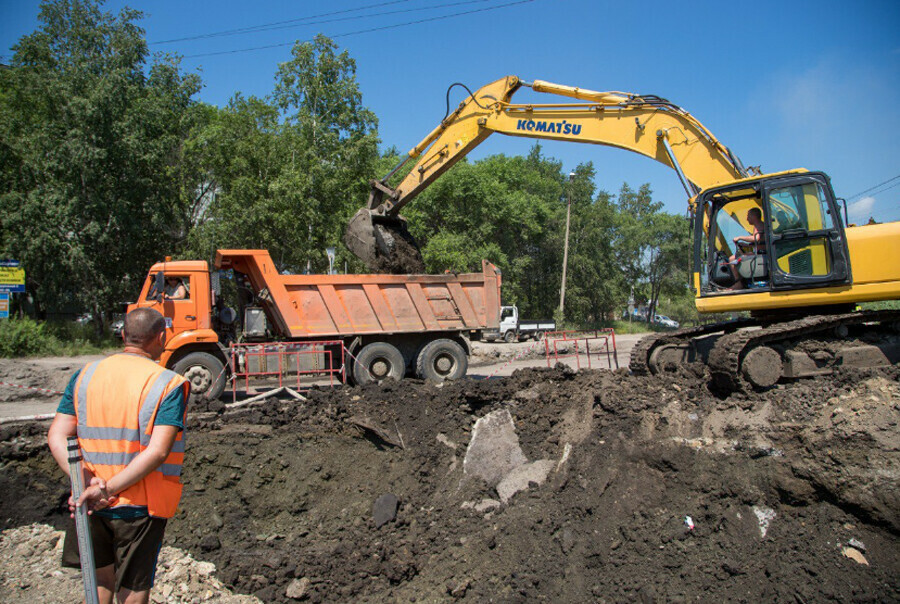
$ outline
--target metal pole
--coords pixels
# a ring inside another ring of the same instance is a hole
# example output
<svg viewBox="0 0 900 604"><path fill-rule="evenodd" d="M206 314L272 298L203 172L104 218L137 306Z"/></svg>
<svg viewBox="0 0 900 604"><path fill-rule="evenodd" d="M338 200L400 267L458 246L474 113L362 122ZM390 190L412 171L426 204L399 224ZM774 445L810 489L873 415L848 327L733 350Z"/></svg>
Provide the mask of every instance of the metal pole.
<svg viewBox="0 0 900 604"><path fill-rule="evenodd" d="M76 530L86 604L99 604L94 558L87 513L87 507L83 505L75 509ZM81 465L82 457L77 438L71 435L67 440L68 460L73 498L77 501L84 490Z"/></svg>
<svg viewBox="0 0 900 604"><path fill-rule="evenodd" d="M569 174L569 185L566 190L567 196L567 203L566 224L564 248L564 256L562 270L562 279L560 299L560 312L564 317L564 310L565 294L567 275L567 266L568 250L570 226L571 194L571 184L576 174L573 172Z"/></svg>

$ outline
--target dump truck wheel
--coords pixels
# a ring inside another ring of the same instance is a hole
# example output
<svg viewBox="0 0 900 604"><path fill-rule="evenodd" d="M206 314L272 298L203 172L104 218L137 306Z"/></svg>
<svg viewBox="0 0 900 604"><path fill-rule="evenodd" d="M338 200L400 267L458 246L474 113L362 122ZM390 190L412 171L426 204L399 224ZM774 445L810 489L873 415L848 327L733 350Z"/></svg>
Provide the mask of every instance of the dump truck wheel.
<svg viewBox="0 0 900 604"><path fill-rule="evenodd" d="M382 381L386 379L393 379L399 381L405 373L405 362L403 356L395 346L385 342L374 342L365 346L357 356L353 369L353 374L355 382L360 385Z"/></svg>
<svg viewBox="0 0 900 604"><path fill-rule="evenodd" d="M510 330L505 332L503 338L506 343L513 343L518 341L518 337L514 330Z"/></svg>
<svg viewBox="0 0 900 604"><path fill-rule="evenodd" d="M226 383L226 377L223 363L213 355L205 352L194 352L188 354L175 363L172 369L187 379L191 385L191 398L219 399L224 391Z"/></svg>
<svg viewBox="0 0 900 604"><path fill-rule="evenodd" d="M459 379L465 376L468 368L468 359L464 349L458 343L448 339L438 339L427 344L420 352L417 359L417 374L420 378L443 382L441 381Z"/></svg>

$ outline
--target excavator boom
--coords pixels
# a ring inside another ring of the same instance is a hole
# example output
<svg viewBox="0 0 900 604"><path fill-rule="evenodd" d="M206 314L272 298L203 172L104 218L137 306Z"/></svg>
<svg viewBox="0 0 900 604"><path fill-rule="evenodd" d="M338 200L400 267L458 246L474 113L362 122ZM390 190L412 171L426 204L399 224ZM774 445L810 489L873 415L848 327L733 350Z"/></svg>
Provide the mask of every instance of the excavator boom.
<svg viewBox="0 0 900 604"><path fill-rule="evenodd" d="M644 155L675 169L690 199L702 189L747 177L748 173L736 156L688 112L660 97L619 92L600 92L541 81L525 82L514 76L509 76L482 87L464 101L418 144L410 150L405 159L380 181L372 181L368 206L359 211L350 224L345 239L350 250L376 271L407 272L420 268L419 263L409 261L419 252L399 215L400 210L436 179L492 134L613 146ZM541 104L512 104L512 96L524 86L537 92L578 101ZM414 160L415 164L405 178L394 188L387 181L407 163ZM399 263L390 260L399 255Z"/></svg>

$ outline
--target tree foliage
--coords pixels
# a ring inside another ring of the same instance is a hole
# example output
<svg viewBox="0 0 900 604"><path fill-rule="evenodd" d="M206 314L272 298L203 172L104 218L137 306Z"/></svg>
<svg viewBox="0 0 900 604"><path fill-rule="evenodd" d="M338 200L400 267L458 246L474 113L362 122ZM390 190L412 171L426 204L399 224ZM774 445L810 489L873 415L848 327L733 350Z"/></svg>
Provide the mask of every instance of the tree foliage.
<svg viewBox="0 0 900 604"><path fill-rule="evenodd" d="M182 211L174 174L178 171L192 97L201 85L198 76L182 73L177 60L163 55L150 60L142 29L135 24L142 14L128 9L115 16L101 11L96 3L71 0L42 3L39 30L19 40L10 68L0 71L0 140L4 140L0 175L0 252L23 261L27 269L28 287L41 307L71 304L94 311L97 316L133 295L149 260L165 253L177 235L174 228Z"/></svg>
<svg viewBox="0 0 900 604"><path fill-rule="evenodd" d="M209 258L216 248L232 247L268 248L279 267L288 271L323 270L327 265L324 248L339 245L346 223L365 200L367 179L373 176L377 152L376 117L363 106L355 74L355 62L326 37L320 35L312 42L294 45L291 60L279 66L272 95L266 99L237 95L195 135L198 152L204 154L207 168L205 182L212 183L210 200L193 232L189 252ZM339 260L348 258L344 251Z"/></svg>

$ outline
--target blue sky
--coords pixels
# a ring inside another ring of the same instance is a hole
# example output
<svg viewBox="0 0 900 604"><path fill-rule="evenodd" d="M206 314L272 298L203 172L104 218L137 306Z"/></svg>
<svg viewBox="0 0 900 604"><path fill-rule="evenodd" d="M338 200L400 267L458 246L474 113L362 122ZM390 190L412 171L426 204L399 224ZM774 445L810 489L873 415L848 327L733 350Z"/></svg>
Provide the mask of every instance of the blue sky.
<svg viewBox="0 0 900 604"><path fill-rule="evenodd" d="M271 92L277 63L288 60L292 41L307 40L319 32L329 35L356 60L365 104L377 114L382 145L407 150L425 136L444 114L446 88L455 81L475 88L509 74L598 90L618 90L663 96L690 111L749 165L761 165L764 172L800 167L828 172L838 195L850 200L851 221L900 219L900 2L768 2L606 2L598 0L484 0L476 1L444 0L334 0L327 2L170 1L107 2L113 12L126 4L147 13L142 23L152 50L181 53L186 70L199 69L205 83L200 99L223 106L234 93L263 96ZM545 153L562 161L566 171L582 162L594 161L599 188L614 192L626 181L635 186L648 181L669 212L684 213L686 197L673 171L650 160L618 150L586 145L545 143ZM0 0L0 55L8 62L15 40L37 27L38 2ZM165 43L161 41L373 6L377 7L318 19L342 19L369 13L368 18L299 25L250 34ZM495 136L470 155L475 159L494 153L525 154L534 141ZM468 11L480 12L361 34L344 34ZM192 55L280 44L271 49L198 57ZM546 98L526 90L516 94L516 102ZM372 12L407 11L374 17ZM861 192L887 181L867 194ZM451 102L463 99L457 91Z"/></svg>

